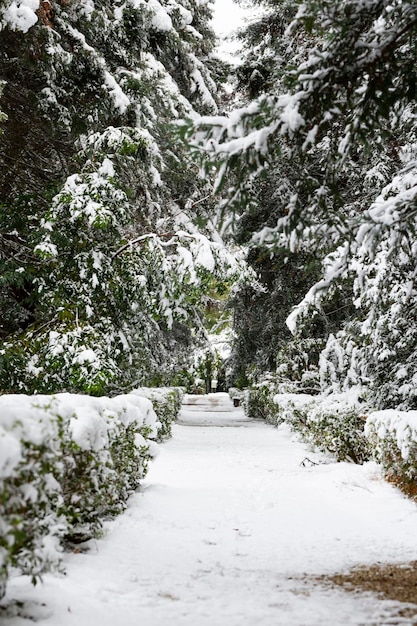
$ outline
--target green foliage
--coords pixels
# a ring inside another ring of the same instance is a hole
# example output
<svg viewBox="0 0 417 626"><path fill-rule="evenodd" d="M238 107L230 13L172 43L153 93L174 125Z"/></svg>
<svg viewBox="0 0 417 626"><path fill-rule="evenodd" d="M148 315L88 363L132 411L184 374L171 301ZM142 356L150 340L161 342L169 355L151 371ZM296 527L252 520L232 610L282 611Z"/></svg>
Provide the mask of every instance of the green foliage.
<svg viewBox="0 0 417 626"><path fill-rule="evenodd" d="M382 467L388 480L392 482L405 492L410 497L417 500L417 435L415 417L415 411L405 412L386 410L369 414L366 425L366 434L372 447L374 458Z"/></svg>
<svg viewBox="0 0 417 626"><path fill-rule="evenodd" d="M159 375L166 382L178 369L187 367L193 350L203 335L198 313L211 275L225 281L229 270L220 250L213 245L213 262L208 269L196 257L212 246L207 218L201 238L192 223L192 205L200 218L213 203L210 197L210 182L198 177L197 164L192 164L171 128L184 115L216 111L218 72L211 55L216 41L209 25L210 7L193 0L115 6L109 1L54 3L38 13L26 6L27 20L14 19L15 12L6 10L11 1L6 0L0 14L3 55L0 54L0 73L4 81L1 109L7 114L0 150L0 308L5 312L0 323L0 388L4 390L42 391L77 390L98 395L143 383Z"/></svg>
<svg viewBox="0 0 417 626"><path fill-rule="evenodd" d="M196 362L195 366L196 378L195 383L200 381L203 387L204 393L210 393L212 389L212 380L217 379L222 366L222 359L220 353L214 348L212 347L202 352L196 354Z"/></svg>
<svg viewBox="0 0 417 626"><path fill-rule="evenodd" d="M159 422L158 429L158 441L162 441L172 436L172 425L177 419L182 403L182 399L184 394L182 389L178 387L174 388L155 387L155 388L143 388L138 388L131 392L139 396L147 398L151 401Z"/></svg>
<svg viewBox="0 0 417 626"><path fill-rule="evenodd" d="M102 521L122 511L128 497L137 487L147 471L148 463L155 453L155 445L149 438L156 436L156 417L149 401L133 396L118 396L112 399L61 394L56 396L38 395L34 396L4 395L0 397L0 504L2 512L2 522L0 530L0 593L4 594L7 579L12 567L31 577L34 583L47 571L59 567L63 542L93 537L101 529Z"/></svg>
<svg viewBox="0 0 417 626"><path fill-rule="evenodd" d="M273 386L270 382L266 381L254 387L250 387L245 393L243 406L244 406L245 413L249 418L263 419L270 424L277 425L279 412L277 407L273 400L275 393Z"/></svg>
<svg viewBox="0 0 417 626"><path fill-rule="evenodd" d="M4 343L0 355L0 376L2 389L8 392L43 393L65 391L74 392L78 391L92 395L103 395L120 374L116 359L122 350L120 339L112 334L111 328L105 333L105 325L94 327L89 324L74 325L71 318L65 323L52 325L53 330L37 332L30 330L22 336Z"/></svg>
<svg viewBox="0 0 417 626"><path fill-rule="evenodd" d="M113 415L106 416L103 412L102 420L107 421L108 443L102 450L85 450L72 440L70 433L64 433L62 444L62 461L64 469L60 483L62 489L63 501L61 510L67 522L66 540L70 540L74 536L94 536L100 531L103 519L107 519L124 511L128 496L139 487L140 480L146 475L149 461L151 457L145 438L149 436L151 429L147 426L139 427L135 423L126 425L115 420Z"/></svg>
<svg viewBox="0 0 417 626"><path fill-rule="evenodd" d="M416 58L417 16L415 3L403 0L366 2L355 0L336 3L329 0L306 0L294 18L294 2L260 2L269 12L249 29L247 59L242 68L241 83L256 99L226 117L204 117L191 122L183 129L190 146L207 171L217 170L217 189L227 190L228 201L222 204L226 218L235 225L234 230L256 249L262 248L271 255L286 246L291 254L304 253L307 263L314 256L323 261L317 277L306 275L305 294L290 316L289 324L296 337L319 337L318 346L336 337L345 352L338 382L340 390L352 384L366 384L377 406L395 405L404 408L415 407L415 308L417 291L414 272L416 258L415 235L416 195ZM321 333L310 323L313 314L323 327ZM251 335L242 336L243 349L250 345ZM274 41L271 35L274 27L284 33ZM265 301L272 300L273 291L269 285Z"/></svg>
<svg viewBox="0 0 417 626"><path fill-rule="evenodd" d="M302 439L321 451L329 453L339 461L348 461L361 464L368 460L372 454L365 432L365 418L358 405L339 397L310 396L303 394L277 394L273 400L278 409L277 424L284 422L301 435Z"/></svg>
<svg viewBox="0 0 417 626"><path fill-rule="evenodd" d="M4 591L10 568L17 568L24 574L29 575L35 583L45 571L58 567L60 558L58 542L66 532L65 518L59 514L62 502L62 494L56 478L60 468L61 456L57 449L58 433L58 423L51 425L55 429L39 443L32 442L26 434L22 432L21 445L21 454L22 458L12 473L3 474L0 479L0 506L2 513L2 525L0 535L0 591ZM3 440L8 435L1 431Z"/></svg>

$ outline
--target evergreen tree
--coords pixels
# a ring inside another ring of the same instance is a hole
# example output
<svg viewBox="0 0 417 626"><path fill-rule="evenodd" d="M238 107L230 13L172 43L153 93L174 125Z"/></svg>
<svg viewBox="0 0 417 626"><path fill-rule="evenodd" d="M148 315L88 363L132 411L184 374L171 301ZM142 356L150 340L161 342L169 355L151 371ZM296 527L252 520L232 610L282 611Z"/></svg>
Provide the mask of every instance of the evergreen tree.
<svg viewBox="0 0 417 626"><path fill-rule="evenodd" d="M414 2L377 0L364 3L356 0L335 3L328 0L308 0L298 3L298 12L286 35L309 43L305 60L285 64L282 78L247 106L235 111L227 118L202 117L194 123L188 138L196 151L203 147L204 163L218 167L218 188L224 183L230 172L238 173L229 194L229 209L250 206L254 180L266 172L280 172L284 175L275 197L275 220L273 224L260 220L253 230L253 241L273 249L285 243L293 251L307 249L323 257L323 278L312 287L289 319L290 326L308 319L311 306L320 306L328 296L334 294L340 281L352 286L351 300L357 308L355 320L342 325L337 338L330 337L337 363L339 388L352 383L366 385L374 402L380 406L388 403L414 406L415 324L413 313L416 295L414 274L415 252L416 159L415 154L416 106L416 62L417 8ZM275 65L281 74L282 60L277 55ZM324 364L331 351L327 349L322 358Z"/></svg>
<svg viewBox="0 0 417 626"><path fill-rule="evenodd" d="M209 238L215 233L209 226L200 233L190 220L190 208L195 204L202 218L210 204L210 183L201 178L172 131L172 123L186 116L216 112L222 65L213 54L215 38L208 24L211 14L210 4L195 1L132 0L117 4L108 0L19 2L1 0L0 5L0 74L5 83L1 104L7 116L0 153L1 308L5 311L1 324L0 385L6 390L82 390L99 393L137 381L148 382L157 377L169 376L186 363L184 354L198 334L199 318L195 311L209 282L229 280L231 256Z"/></svg>

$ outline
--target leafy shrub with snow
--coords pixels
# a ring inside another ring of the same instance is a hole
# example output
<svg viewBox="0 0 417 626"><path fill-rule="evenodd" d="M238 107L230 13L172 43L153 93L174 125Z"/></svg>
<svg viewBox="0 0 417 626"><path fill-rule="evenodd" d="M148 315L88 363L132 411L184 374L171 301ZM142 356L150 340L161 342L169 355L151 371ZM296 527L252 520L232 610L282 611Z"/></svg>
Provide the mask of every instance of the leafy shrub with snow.
<svg viewBox="0 0 417 626"><path fill-rule="evenodd" d="M45 570L58 565L59 559L59 540L67 530L66 520L59 515L63 502L62 494L57 477L62 473L60 446L60 424L58 419L51 419L47 403L52 401L40 399L32 401L29 397L3 396L0 400L0 500L1 507L0 534L0 597L4 594L9 568L17 567L25 574L30 574L35 581Z"/></svg>
<svg viewBox="0 0 417 626"><path fill-rule="evenodd" d="M384 410L371 413L368 417L365 428L365 432L371 444L375 460L383 466L387 479L395 483L406 493L416 498L417 494L417 411L410 411L406 412L394 410Z"/></svg>
<svg viewBox="0 0 417 626"><path fill-rule="evenodd" d="M93 395L104 395L111 384L119 375L118 360L122 351L121 341L108 321L101 318L100 324L95 327L88 323L63 322L43 331L30 330L21 336L3 343L0 352L0 377L3 390L14 391L21 393L45 393L65 390Z"/></svg>
<svg viewBox="0 0 417 626"><path fill-rule="evenodd" d="M244 397L244 391L236 387L229 387L228 392L229 396L231 400L237 399L242 400Z"/></svg>
<svg viewBox="0 0 417 626"><path fill-rule="evenodd" d="M149 460L156 454L156 444L151 440L157 436L157 419L149 400L135 395L123 395L111 399L66 394L51 396L4 395L0 397L0 501L2 513L0 524L0 597L4 594L8 573L14 567L31 576L34 582L46 571L59 565L62 539L92 536L100 528L103 519L123 510L127 497L137 486L146 473Z"/></svg>
<svg viewBox="0 0 417 626"><path fill-rule="evenodd" d="M370 447L364 431L365 420L358 405L350 399L346 399L342 394L338 396L313 396L306 394L277 394L274 398L274 403L278 407L279 415L276 423L286 422L296 431L300 433L303 439L324 452L330 452L339 461L350 461L361 464L370 458Z"/></svg>
<svg viewBox="0 0 417 626"><path fill-rule="evenodd" d="M245 413L248 417L263 419L269 423L276 424L278 419L279 411L273 400L274 392L271 388L271 384L265 381L263 383L252 387L245 392L243 405Z"/></svg>
<svg viewBox="0 0 417 626"><path fill-rule="evenodd" d="M168 387L148 388L142 387L134 390L130 393L139 396L150 399L158 419L158 441L172 436L172 425L177 419L181 406L184 393L182 389L178 387Z"/></svg>

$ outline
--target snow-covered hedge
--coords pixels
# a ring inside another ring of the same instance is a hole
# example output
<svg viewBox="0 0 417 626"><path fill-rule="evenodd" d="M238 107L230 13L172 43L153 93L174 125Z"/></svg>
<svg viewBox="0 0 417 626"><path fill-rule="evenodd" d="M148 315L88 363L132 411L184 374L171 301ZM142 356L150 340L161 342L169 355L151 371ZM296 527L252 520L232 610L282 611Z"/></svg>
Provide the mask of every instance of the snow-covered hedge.
<svg viewBox="0 0 417 626"><path fill-rule="evenodd" d="M141 387L132 391L131 394L149 399L152 403L154 409L158 418L158 441L172 436L172 425L176 420L181 407L182 401L184 394L184 390L179 387L163 387L153 388Z"/></svg>
<svg viewBox="0 0 417 626"><path fill-rule="evenodd" d="M245 391L235 387L231 387L228 389L228 393L231 400L236 400L234 399L243 400L245 396Z"/></svg>
<svg viewBox="0 0 417 626"><path fill-rule="evenodd" d="M246 409L251 417L262 417L277 426L285 422L307 442L323 452L330 452L339 461L352 461L356 463L362 463L371 458L375 459L384 469L387 479L393 482L407 494L417 499L417 411L384 410L369 413L366 406L362 401L359 393L332 394L328 396L290 393L280 393L272 396L269 386L263 385L249 391Z"/></svg>
<svg viewBox="0 0 417 626"><path fill-rule="evenodd" d="M157 436L157 417L149 400L132 394L112 398L65 394L51 396L3 395L0 399L0 596L4 594L10 568L15 567L35 580L45 571L58 566L63 539L91 537L100 527L103 519L121 511L130 492L138 487L140 481L146 473L149 460L156 454L157 446L152 440Z"/></svg>
<svg viewBox="0 0 417 626"><path fill-rule="evenodd" d="M245 391L243 405L245 413L248 417L253 418L265 419L269 423L276 425L279 420L279 409L274 402L274 393L273 388L269 382L266 382L250 388Z"/></svg>
<svg viewBox="0 0 417 626"><path fill-rule="evenodd" d="M338 461L352 461L356 463L362 463L370 458L370 446L364 431L365 423L365 418L356 402L351 397L347 399L342 394L325 397L305 394L276 394L273 399L278 411L277 417L275 421L277 425L285 421L296 431L302 435L303 439L324 452L329 452L335 456Z"/></svg>
<svg viewBox="0 0 417 626"><path fill-rule="evenodd" d="M396 484L404 491L413 497L417 497L417 411L404 412L395 410L385 410L371 413L368 417L365 428L365 432L371 444L375 460L382 465L385 471L387 478Z"/></svg>

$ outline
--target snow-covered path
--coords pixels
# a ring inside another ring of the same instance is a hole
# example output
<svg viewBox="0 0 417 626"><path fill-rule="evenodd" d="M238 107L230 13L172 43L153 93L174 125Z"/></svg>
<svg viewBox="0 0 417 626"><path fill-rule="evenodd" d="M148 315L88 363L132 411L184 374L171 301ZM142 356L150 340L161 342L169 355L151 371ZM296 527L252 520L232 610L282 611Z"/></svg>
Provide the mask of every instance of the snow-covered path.
<svg viewBox="0 0 417 626"><path fill-rule="evenodd" d="M341 571L358 564L415 560L417 543L417 507L380 479L374 465L359 466L329 463L311 465L303 459L325 460L311 453L285 429L275 429L261 422L249 420L222 395L216 393L211 412L199 404L184 407L172 440L165 443L141 490L131 498L126 513L107 525L107 534L87 553L66 556L66 576L47 575L41 587L32 588L26 578L16 578L9 586L8 597L26 601L26 611L46 626L163 626L169 623L178 626L317 626L413 624L409 621L392 621L397 609L394 602L380 600L369 594L349 594L314 583L313 575ZM27 626L28 622L20 617L5 618L5 626Z"/></svg>

